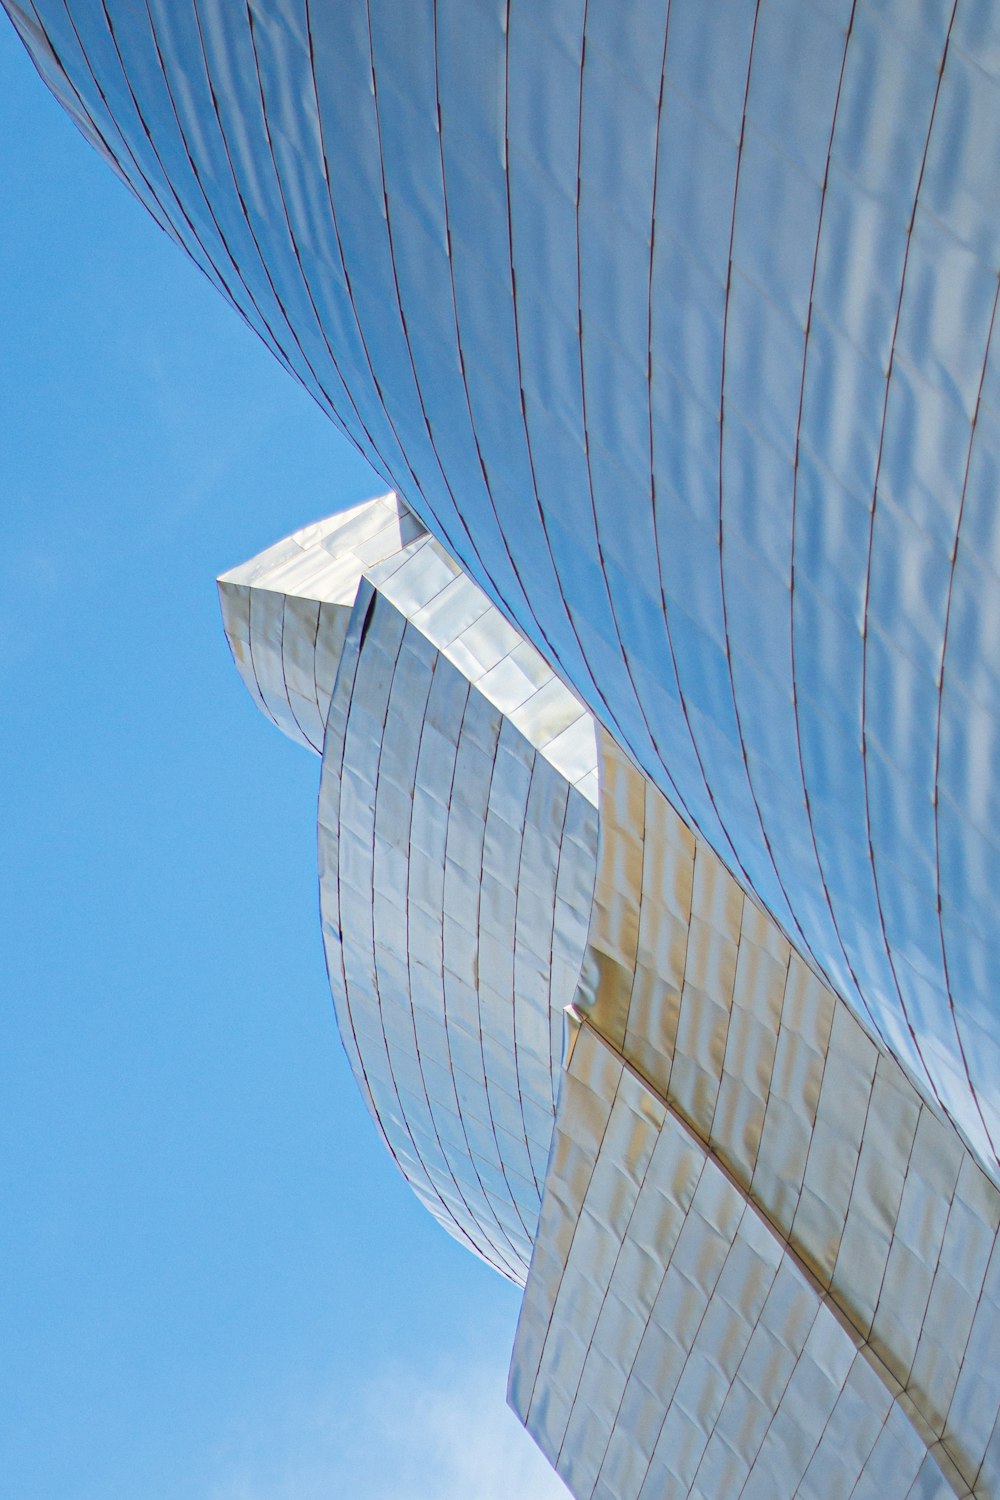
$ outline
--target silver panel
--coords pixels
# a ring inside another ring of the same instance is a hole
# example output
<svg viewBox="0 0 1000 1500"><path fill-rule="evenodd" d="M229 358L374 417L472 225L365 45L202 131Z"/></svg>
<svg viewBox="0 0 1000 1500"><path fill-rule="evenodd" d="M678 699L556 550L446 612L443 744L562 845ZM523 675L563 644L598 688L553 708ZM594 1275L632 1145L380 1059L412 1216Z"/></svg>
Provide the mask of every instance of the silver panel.
<svg viewBox="0 0 1000 1500"><path fill-rule="evenodd" d="M415 622L440 626L442 615L400 613L387 595L364 584L358 598L331 707L320 798L321 905L329 971L341 1030L360 1085L403 1171L442 1224L512 1279L523 1282L534 1235L552 1127L557 1058L552 1056L550 1016L572 991L582 958L596 855L596 812L520 731L450 663ZM402 593L414 588L424 569L430 588L440 582L436 547L421 546L389 581ZM573 871L574 905L559 896L567 865ZM583 829L570 841L564 831L579 820L584 808Z"/></svg>
<svg viewBox="0 0 1000 1500"><path fill-rule="evenodd" d="M996 1465L1000 1362L994 1356L1000 1288L1000 1197L955 1133L625 754L602 735L600 848L596 851L594 722L432 538L414 533L404 510L389 496L301 534L225 577L228 633L254 667L247 684L278 719L311 659L338 664L329 702L316 689L312 711L328 714L320 805L320 883L327 956L342 1035L360 1086L396 1160L424 1203L452 1233L517 1282L529 1277L511 1380L515 1404L577 1494L723 1493L734 1487L777 1494L970 1492ZM573 992L586 1024L561 1087L562 1136L549 1156L560 1069L559 1002ZM575 772L557 753L571 735L578 744Z"/></svg>
<svg viewBox="0 0 1000 1500"><path fill-rule="evenodd" d="M254 701L290 738L321 754L329 703L359 582L365 570L381 562L389 571L407 546L423 534L423 528L393 493L364 503L304 528L219 577L218 588L224 626L237 668Z"/></svg>
<svg viewBox="0 0 1000 1500"><path fill-rule="evenodd" d="M1000 539L995 506L1000 397L992 343L999 257L1000 26L990 3L745 0L707 8L698 0L603 0L545 9L529 3L333 6L266 0L235 9L224 0L5 1L45 79L116 170L489 595L527 635L931 1098L936 1097L993 1176L1000 1129L1000 1052L992 983L1000 956L997 760L1000 679L994 667ZM307 740L316 730L284 712L275 715Z"/></svg>
<svg viewBox="0 0 1000 1500"><path fill-rule="evenodd" d="M694 1134L585 1021L575 1037L560 1101L549 1177L511 1365L509 1400L578 1500L651 1500L662 1495L784 1497L947 1496L969 1493L932 1434L915 1417L899 1386L887 1381L873 1352L831 1307L815 1279Z"/></svg>
<svg viewBox="0 0 1000 1500"><path fill-rule="evenodd" d="M1000 1365L977 1352L987 1345L1000 1351L995 1311L1000 1195L947 1122L919 1095L897 1064L870 1039L846 1005L807 966L773 922L740 888L705 843L695 838L652 784L636 771L608 736L602 736L601 843L589 944L576 1005L705 1147L813 1277L854 1337L868 1344L889 1385L903 1388L919 1421L932 1433L971 1490L1000 1412ZM960 1415L959 1389L976 1393L978 1417L967 1426Z"/></svg>
<svg viewBox="0 0 1000 1500"><path fill-rule="evenodd" d="M320 884L328 963L342 1036L360 1086L394 1157L424 1202L449 1230L515 1281L526 1275L548 1154L559 1071L559 1013L576 988L586 941L596 859L596 741L593 721L537 655L391 494L301 531L219 579L220 599L234 658L255 701L291 737L324 751L320 804Z"/></svg>

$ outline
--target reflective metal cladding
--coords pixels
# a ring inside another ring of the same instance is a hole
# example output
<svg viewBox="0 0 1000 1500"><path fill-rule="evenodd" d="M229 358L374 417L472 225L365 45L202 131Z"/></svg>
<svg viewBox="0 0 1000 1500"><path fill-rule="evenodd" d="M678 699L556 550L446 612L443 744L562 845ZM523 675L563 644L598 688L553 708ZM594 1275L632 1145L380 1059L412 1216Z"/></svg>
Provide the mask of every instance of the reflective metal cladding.
<svg viewBox="0 0 1000 1500"><path fill-rule="evenodd" d="M988 0L382 0L320 5L311 0L3 0L44 78L100 152L383 476L395 494L297 535L220 584L236 663L261 709L323 757L320 838L324 939L341 1028L362 1091L406 1177L447 1228L526 1289L510 1398L579 1496L987 1494L998 1489L1000 1037L994 981L1000 969L1000 522L1000 365L993 351L1000 259L1000 8ZM573 1007L564 1069L561 1015Z"/></svg>
<svg viewBox="0 0 1000 1500"><path fill-rule="evenodd" d="M1000 1195L956 1131L701 838L564 687L540 657L392 494L302 531L219 580L225 626L239 670L262 712L323 755L318 827L321 906L328 970L342 1037L360 1089L391 1153L418 1196L449 1232L525 1289L510 1373L510 1403L579 1500L647 1500L664 1495L903 1499L995 1494L1000 1483Z"/></svg>
<svg viewBox="0 0 1000 1500"><path fill-rule="evenodd" d="M1000 12L987 0L677 0L319 5L302 0L148 0L6 0L46 81L116 169L478 583L530 639L959 1128L995 1180L1000 1139L1000 1053L993 980L1000 964L1000 850L997 809L1000 390L992 348L999 256Z"/></svg>
<svg viewBox="0 0 1000 1500"><path fill-rule="evenodd" d="M239 671L260 709L291 737L323 755L319 813L320 897L327 962L340 1030L359 1086L394 1158L420 1198L449 1232L518 1284L527 1276L552 1133L562 1048L563 1010L575 993L587 940L597 856L597 752L594 723L547 665L392 494L297 533L218 581L225 627Z"/></svg>

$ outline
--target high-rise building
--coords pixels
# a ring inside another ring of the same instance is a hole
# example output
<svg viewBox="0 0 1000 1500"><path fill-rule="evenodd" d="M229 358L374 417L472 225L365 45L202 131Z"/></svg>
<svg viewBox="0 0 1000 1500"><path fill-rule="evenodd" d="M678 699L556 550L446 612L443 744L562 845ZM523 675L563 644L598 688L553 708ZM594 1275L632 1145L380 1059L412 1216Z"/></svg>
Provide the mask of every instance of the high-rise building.
<svg viewBox="0 0 1000 1500"><path fill-rule="evenodd" d="M525 1289L510 1375L510 1402L579 1500L675 1496L937 1497L994 1494L1000 1486L1000 1195L945 1120L722 865L450 557L391 494L300 532L219 580L225 628L240 672L260 709L292 738L322 753L319 829L320 906L330 982L342 1037L359 1087L393 1157L424 1204L454 1236Z"/></svg>
<svg viewBox="0 0 1000 1500"><path fill-rule="evenodd" d="M511 1396L580 1494L719 1492L744 1480L685 1467L693 1428L732 1448L727 1422L765 1425L745 1493L778 1493L769 1444L804 1453L805 1412L832 1400L822 1442L801 1472L779 1465L784 1494L886 1487L878 1443L844 1461L849 1417L872 1370L889 1405L881 1431L960 1493L995 1484L995 1326L985 1261L1000 1167L998 732L1000 390L992 342L1000 280L1000 13L990 0L377 0L322 7L307 0L3 0L43 76L98 149L434 535L421 550L479 591L555 703L596 720L603 792L595 846L593 758L576 778L526 729L511 784L566 803L561 834L533 802L509 835L488 837L493 782L446 830L444 886L395 951L376 956L402 892L441 848L440 793L396 770L382 825L410 816L407 849L382 857L363 959L339 913L357 883L337 877L326 920L350 1013L368 1017L384 971L410 1008L397 1034L357 1033L355 1067L403 1169L448 1225L515 1278L534 1244ZM673 1301L642 1279L715 1263L720 1250L748 1298L779 1267L746 1325L803 1369L820 1344L844 1379L825 1392L761 1365L754 1420L647 1367L604 1327L684 1330L690 1307L724 1345L678 1344L718 1374L737 1356L722 1279ZM448 651L370 577L362 552L351 566L375 599L367 635L342 594L324 604L420 681ZM407 1048L453 977L496 1046L468 1086L450 1052ZM324 770L336 860L352 859L342 788L362 788L387 729L350 697L341 771ZM546 1157L556 1059L551 1007L584 944L561 1111L575 1098L593 1134L559 1120ZM556 893L549 960L525 903L496 895L545 828L544 877ZM315 743L326 707L300 640L285 701L276 677L261 699ZM474 861L479 838L498 862L477 911L450 916L449 846ZM488 696L435 732L474 763L510 705ZM787 1273L817 1314L804 1346L769 1320ZM667 1160L700 1184L675 1199L647 1173ZM486 995L471 950L493 952L498 979ZM650 1195L682 1215L650 1229ZM389 607L409 623L392 658ZM424 1056L454 1080L431 1091ZM432 772L407 739L408 770Z"/></svg>

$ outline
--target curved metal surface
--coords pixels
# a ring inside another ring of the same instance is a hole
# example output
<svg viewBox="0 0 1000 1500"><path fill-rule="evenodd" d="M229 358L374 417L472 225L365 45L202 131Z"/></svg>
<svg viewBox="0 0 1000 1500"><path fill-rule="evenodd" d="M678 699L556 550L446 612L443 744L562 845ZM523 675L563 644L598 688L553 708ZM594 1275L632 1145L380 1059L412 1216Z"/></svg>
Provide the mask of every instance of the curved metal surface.
<svg viewBox="0 0 1000 1500"><path fill-rule="evenodd" d="M1000 1324L1000 1195L946 1120L922 1099L895 1062L867 1036L846 1005L808 968L774 923L740 888L705 842L694 837L658 791L604 734L601 741L600 851L590 935L576 1005L581 1015L726 1176L803 1270L893 1393L904 1392L907 1409L960 1478L958 1493L992 1493L1000 1477L1000 1363L994 1355ZM546 1265L546 1239L556 1232L542 1220L538 1259ZM647 1251L663 1258L666 1249L650 1240ZM538 1321L526 1296L524 1319ZM563 1213L568 1195L553 1187Z"/></svg>
<svg viewBox="0 0 1000 1500"><path fill-rule="evenodd" d="M526 1289L510 1379L513 1404L579 1498L744 1492L780 1497L992 1495L1000 1478L1000 1195L950 1125L612 739L600 734L600 784L594 721L453 560L388 496L297 534L229 575L219 584L234 650L265 712L294 704L288 661L320 680L336 658L336 679L328 693L319 816L321 905L328 965L341 1033L359 1085L391 1151L419 1197L454 1236ZM558 1005L574 994L568 1048L563 1046Z"/></svg>
<svg viewBox="0 0 1000 1500"><path fill-rule="evenodd" d="M562 1011L578 985L593 896L597 841L597 747L594 721L539 657L392 493L304 528L218 579L224 624L237 667L255 702L289 737L323 753L319 822L322 913L329 971L341 1034L358 1082L390 1150L417 1193L448 1230L517 1282L526 1276L550 1142L562 1044Z"/></svg>
<svg viewBox="0 0 1000 1500"><path fill-rule="evenodd" d="M660 1496L824 1497L829 1500L879 1496L886 1500L946 1500L972 1492L940 1443L808 1272L700 1142L586 1022L576 1035L560 1105L549 1182L514 1351L509 1390L511 1403L578 1500L651 1500Z"/></svg>
<svg viewBox="0 0 1000 1500"><path fill-rule="evenodd" d="M418 1195L444 1227L518 1284L526 1276L549 1149L560 1060L561 1010L577 983L586 937L596 858L596 808L544 754L566 736L552 729L568 714L578 722L580 708L534 654L534 740L521 704L522 730L449 660L428 633L454 635L451 653L506 643L507 626L473 583L459 612L447 561L433 543L418 543L389 582L410 598L410 617L367 581L362 585L344 646L327 725L319 810L321 908L328 967L342 1037L360 1087L393 1155ZM593 722L586 715L591 763L581 779L594 778ZM414 590L428 597L426 609L414 608Z"/></svg>
<svg viewBox="0 0 1000 1500"><path fill-rule="evenodd" d="M922 1085L935 1093L994 1176L1000 1131L1000 1044L993 993L1000 927L996 617L1000 561L995 478L1000 457L1000 402L993 339L999 257L1000 17L989 3L747 0L707 8L698 0L582 0L570 5L431 3L181 0L5 0L43 76L103 153L277 354L576 690Z"/></svg>
<svg viewBox="0 0 1000 1500"><path fill-rule="evenodd" d="M422 526L393 493L350 508L296 532L244 563L222 574L217 581L224 628L237 669L254 702L288 737L321 755L329 704L358 587L365 570L398 556L407 545L424 534Z"/></svg>

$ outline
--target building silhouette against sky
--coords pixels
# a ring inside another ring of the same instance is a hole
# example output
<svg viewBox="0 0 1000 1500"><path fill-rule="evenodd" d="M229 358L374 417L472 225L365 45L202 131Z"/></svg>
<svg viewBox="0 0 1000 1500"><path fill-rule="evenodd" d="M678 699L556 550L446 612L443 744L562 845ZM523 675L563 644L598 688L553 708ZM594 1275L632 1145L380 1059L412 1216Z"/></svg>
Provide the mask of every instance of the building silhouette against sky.
<svg viewBox="0 0 1000 1500"><path fill-rule="evenodd" d="M508 624L512 622L601 724L601 832L577 1038L566 1056L592 1094L606 1044L626 1060L615 1090L652 1089L667 1116L641 1115L659 1142L683 1127L708 1151L721 1202L731 1187L790 1249L799 1275L848 1340L872 1338L891 1278L895 1187L871 1187L872 1233L840 1292L834 1289L865 1149L846 1167L847 1120L822 1116L819 1076L786 1112L782 1142L811 1118L802 1177L791 1158L760 1165L774 1083L757 1089L764 1122L739 1126L755 1165L713 1139L727 1055L715 1010L739 1007L724 967L726 920L674 913L690 952L711 932L691 1033L663 998L661 963L624 939L642 929L647 856L625 859L637 815L678 819L676 836L784 944L812 999L783 998L767 1025L801 1004L817 1058L845 1034L845 1080L835 1096L874 1123L890 1057L919 1120L952 1121L964 1171L1000 1181L1000 1053L995 1000L1000 862L996 825L999 388L992 342L997 297L1000 20L988 0L867 0L510 4L229 4L224 0L7 3L46 81L139 197L358 446ZM879 1384L960 1489L988 1483L993 1352L964 1356L985 1438L948 1440L947 1380L885 1355ZM525 1374L547 1351L518 1342L512 1397L555 1456L575 1449L548 1392L575 1367L564 1350L552 1380ZM542 1140L524 1119L524 1193L502 1209L503 1182L482 1180L513 1270L523 1253ZM658 1057L696 1077L703 1043L717 1071L676 1106ZM581 1389L609 1384L591 1369L580 1322L573 1333ZM936 1303L931 1292L897 1311L913 1338ZM536 1248L562 1235L543 1199ZM923 1172L916 1122L902 1182ZM595 1204L567 1193L582 1223L603 1222ZM953 1212L966 1196L926 1167ZM603 1307L628 1305L608 1271ZM925 1377L938 1405L925 1411L912 1393ZM624 1386L620 1417L642 1408ZM597 913L615 936L594 944ZM726 1255L745 1254L739 1227ZM957 1338L962 1318L938 1312Z"/></svg>
<svg viewBox="0 0 1000 1500"><path fill-rule="evenodd" d="M525 1289L510 1375L510 1402L576 1496L939 1496L996 1493L1000 1447L1000 1366L995 1358L1000 1301L1000 1195L948 1124L732 876L400 501L390 494L303 530L219 580L225 629L239 670L257 704L288 736L322 754L319 818L320 905L328 971L341 1034L359 1087L394 1159L424 1204L456 1238Z"/></svg>

